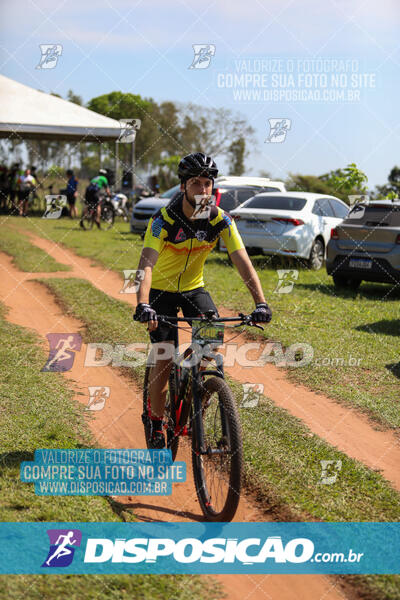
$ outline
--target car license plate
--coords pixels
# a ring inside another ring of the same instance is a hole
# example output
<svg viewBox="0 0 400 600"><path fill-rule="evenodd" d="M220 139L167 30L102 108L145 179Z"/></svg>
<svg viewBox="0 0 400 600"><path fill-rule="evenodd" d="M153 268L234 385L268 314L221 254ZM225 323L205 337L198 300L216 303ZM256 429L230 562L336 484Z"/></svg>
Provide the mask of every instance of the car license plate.
<svg viewBox="0 0 400 600"><path fill-rule="evenodd" d="M372 260L369 259L355 258L349 260L349 267L352 268L371 269L372 267Z"/></svg>

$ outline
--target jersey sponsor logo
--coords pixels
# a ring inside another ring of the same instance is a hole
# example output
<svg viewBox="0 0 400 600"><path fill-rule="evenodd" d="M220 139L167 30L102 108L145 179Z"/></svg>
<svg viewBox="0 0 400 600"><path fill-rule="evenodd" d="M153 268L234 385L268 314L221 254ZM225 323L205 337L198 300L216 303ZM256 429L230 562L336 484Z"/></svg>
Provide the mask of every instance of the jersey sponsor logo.
<svg viewBox="0 0 400 600"><path fill-rule="evenodd" d="M232 220L230 216L228 214L224 213L222 217L223 219L226 223L228 227L229 233L229 237L231 234L231 230Z"/></svg>
<svg viewBox="0 0 400 600"><path fill-rule="evenodd" d="M186 240L187 238L185 233L183 229L181 228L180 228L175 238L175 242L182 242Z"/></svg>
<svg viewBox="0 0 400 600"><path fill-rule="evenodd" d="M197 240L201 242L205 240L206 238L206 231L198 230L200 231L196 231L195 236Z"/></svg>
<svg viewBox="0 0 400 600"><path fill-rule="evenodd" d="M164 224L164 219L160 216L153 220L153 222L151 226L151 230L152 234L154 237L159 238Z"/></svg>
<svg viewBox="0 0 400 600"><path fill-rule="evenodd" d="M224 221L228 224L229 227L232 224L232 220L230 216L226 213L224 213L223 216Z"/></svg>

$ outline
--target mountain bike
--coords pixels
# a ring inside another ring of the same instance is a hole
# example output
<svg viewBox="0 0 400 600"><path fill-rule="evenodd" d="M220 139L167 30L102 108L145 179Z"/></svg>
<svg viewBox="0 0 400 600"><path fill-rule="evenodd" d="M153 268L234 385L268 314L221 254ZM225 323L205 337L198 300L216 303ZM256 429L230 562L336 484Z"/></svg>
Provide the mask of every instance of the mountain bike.
<svg viewBox="0 0 400 600"><path fill-rule="evenodd" d="M100 227L101 229L108 230L113 226L115 218L115 213L114 208L111 202L108 197L103 197L100 201L101 206ZM81 218L82 227L86 230L92 229L94 224L96 221L97 209L94 204L88 204L87 207L85 216Z"/></svg>
<svg viewBox="0 0 400 600"><path fill-rule="evenodd" d="M174 356L169 380L163 426L167 436L167 446L171 451L173 460L175 460L181 435L191 438L192 452L192 466L197 496L206 521L231 521L236 513L241 493L243 453L240 420L232 392L224 377L223 356L215 352L216 348L223 343L225 329L232 329L244 325L264 328L251 321L251 315L241 314L237 317L225 318L213 318L214 312L210 311L200 318L187 318L163 316L157 316L159 322L175 328L174 337ZM145 370L142 422L143 420L146 441L148 448L151 436L151 408L148 390L151 370L151 356ZM192 344L183 354L179 354L178 322L185 322L192 327ZM226 322L239 322L233 326L225 326Z"/></svg>

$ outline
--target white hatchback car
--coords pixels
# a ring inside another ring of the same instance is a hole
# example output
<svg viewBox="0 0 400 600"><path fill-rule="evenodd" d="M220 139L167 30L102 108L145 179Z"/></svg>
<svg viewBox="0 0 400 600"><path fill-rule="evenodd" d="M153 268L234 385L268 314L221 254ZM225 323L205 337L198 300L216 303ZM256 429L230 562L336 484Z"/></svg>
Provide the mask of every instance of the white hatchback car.
<svg viewBox="0 0 400 600"><path fill-rule="evenodd" d="M306 259L310 268L316 270L322 267L325 256L325 251L331 232L348 214L349 208L344 202L335 197L305 192L294 192L274 193L270 192L258 194L248 200L231 212L236 221L239 232L248 251L253 254L258 253L297 257Z"/></svg>

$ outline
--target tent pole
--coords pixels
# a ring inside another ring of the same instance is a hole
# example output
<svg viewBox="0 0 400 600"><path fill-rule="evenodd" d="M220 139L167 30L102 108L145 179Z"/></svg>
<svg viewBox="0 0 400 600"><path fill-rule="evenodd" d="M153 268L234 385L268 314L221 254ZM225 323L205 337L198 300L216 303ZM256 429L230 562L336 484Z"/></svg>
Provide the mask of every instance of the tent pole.
<svg viewBox="0 0 400 600"><path fill-rule="evenodd" d="M119 145L117 140L115 143L115 180L116 190L121 190L121 184L119 176Z"/></svg>
<svg viewBox="0 0 400 600"><path fill-rule="evenodd" d="M132 189L136 188L135 187L135 138L132 142L131 151L131 165L132 183Z"/></svg>

